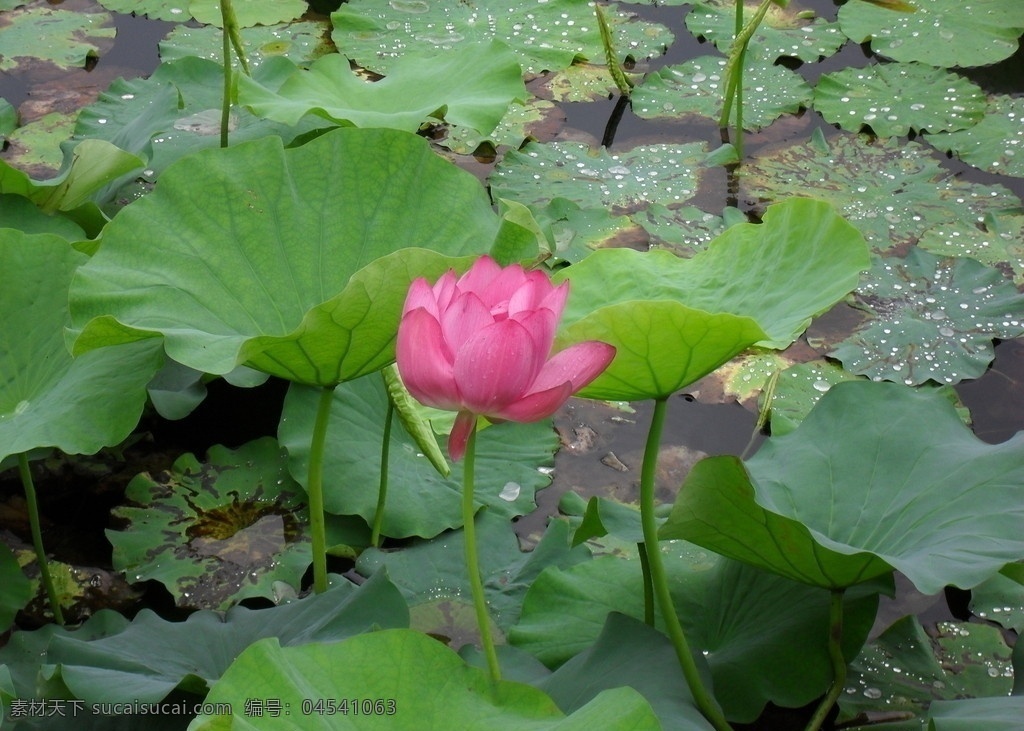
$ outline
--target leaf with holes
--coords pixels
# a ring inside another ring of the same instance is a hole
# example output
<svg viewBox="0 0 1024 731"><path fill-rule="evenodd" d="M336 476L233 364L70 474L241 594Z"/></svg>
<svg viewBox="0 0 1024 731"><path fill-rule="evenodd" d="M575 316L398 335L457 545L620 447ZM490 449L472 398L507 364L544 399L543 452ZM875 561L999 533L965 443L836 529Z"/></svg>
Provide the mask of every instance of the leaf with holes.
<svg viewBox="0 0 1024 731"><path fill-rule="evenodd" d="M134 478L125 492L130 505L114 509L114 517L127 523L123 529L106 531L113 548L114 568L125 572L132 581L155 580L163 583L180 607L224 609L242 599L252 597L275 599L275 583L284 582L298 592L303 575L311 561L308 511L304 491L287 473L287 457L274 439L262 438L233 451L220 446L212 447L204 463L187 454L176 461L170 471L151 476L147 472ZM364 546L368 541L365 525L346 539ZM335 519L330 543L338 543L343 532L341 524Z"/></svg>
<svg viewBox="0 0 1024 731"><path fill-rule="evenodd" d="M809 195L830 201L845 218L860 230L874 250L884 251L892 247L914 243L928 229L956 222L971 226L981 221L986 214L1020 206L1020 199L1008 189L995 185L981 185L962 181L940 165L931 148L915 142L901 142L895 138L870 142L864 137L844 135L825 141L815 136L810 142L759 153L745 163L741 172L741 194L755 200L775 201L790 195Z"/></svg>
<svg viewBox="0 0 1024 731"><path fill-rule="evenodd" d="M952 152L965 162L977 168L1001 175L1024 177L1024 99L995 94L990 100L988 107L979 123L971 128L945 134L929 135L926 140L940 149Z"/></svg>
<svg viewBox="0 0 1024 731"><path fill-rule="evenodd" d="M751 38L748 49L760 56L773 61L780 57L792 57L808 63L833 55L846 40L836 23L817 17L807 18L796 3L786 8L784 3L773 3ZM705 0L694 6L685 18L686 26L693 35L711 40L724 55L729 52L735 33L735 0ZM744 22L750 21L760 3L746 1L744 5Z"/></svg>
<svg viewBox="0 0 1024 731"><path fill-rule="evenodd" d="M345 55L377 73L388 74L395 60L408 52L442 54L459 46L499 39L514 50L525 72L533 74L564 69L579 59L603 59L604 53L592 5L586 0L482 0L472 3L447 3L434 0L351 0L331 15L333 27L332 38ZM674 40L671 32L664 26L636 19L635 14L609 7L606 11L616 48L639 59L658 55Z"/></svg>
<svg viewBox="0 0 1024 731"><path fill-rule="evenodd" d="M731 456L709 457L694 466L659 536L688 540L736 559L815 586L839 590L898 569L924 594L934 594L948 584L970 589L1024 553L1024 432L999 445L985 445L963 424L952 404L942 395L895 384L857 380L834 385L793 433L768 439L746 465Z"/></svg>
<svg viewBox="0 0 1024 731"><path fill-rule="evenodd" d="M666 67L650 74L633 90L632 105L637 116L647 119L678 119L687 115L697 115L717 120L721 114L723 103L725 58L717 56L703 56L676 66ZM784 67L767 63L755 53L748 53L745 57L743 80L743 101L744 125L746 129L756 130L766 126L784 114L794 113L811 102L812 88L797 74Z"/></svg>
<svg viewBox="0 0 1024 731"><path fill-rule="evenodd" d="M1017 337L1024 334L1024 297L999 271L968 258L940 258L914 247L904 260L878 258L854 295L854 304L872 316L864 326L834 348L830 355L841 361L846 369L853 373L915 385L930 381L951 384L982 375L994 357L992 339Z"/></svg>
<svg viewBox="0 0 1024 731"><path fill-rule="evenodd" d="M823 75L814 89L814 106L826 120L849 131L858 132L866 125L879 137L906 135L910 130L934 132L964 130L977 124L982 118L985 107L985 96L980 87L961 76L937 68L915 63L876 64L866 69L850 68Z"/></svg>
<svg viewBox="0 0 1024 731"><path fill-rule="evenodd" d="M960 0L929 0L925 2L912 2L913 12L896 11L864 2L848 2L838 11L838 21L843 32L856 43L870 42L873 52L899 61L915 61L939 67L970 67L991 64L1013 55L1018 46L1017 39L1024 30L1024 6L1017 0L974 0L967 4Z"/></svg>

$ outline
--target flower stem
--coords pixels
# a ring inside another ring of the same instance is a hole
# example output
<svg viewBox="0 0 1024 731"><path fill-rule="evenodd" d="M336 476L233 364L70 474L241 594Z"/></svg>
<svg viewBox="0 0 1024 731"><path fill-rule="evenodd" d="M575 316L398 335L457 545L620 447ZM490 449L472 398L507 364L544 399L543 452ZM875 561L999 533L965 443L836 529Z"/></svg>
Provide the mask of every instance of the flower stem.
<svg viewBox="0 0 1024 731"><path fill-rule="evenodd" d="M388 486L388 478L390 439L394 412L394 405L389 396L385 420L381 451L380 478L378 497L371 536L371 546L379 547L381 533Z"/></svg>
<svg viewBox="0 0 1024 731"><path fill-rule="evenodd" d="M310 448L307 484L309 504L313 567L313 591L318 594L326 591L328 587L326 559L326 535L323 492L323 462L327 429L335 386L326 386L321 388Z"/></svg>
<svg viewBox="0 0 1024 731"><path fill-rule="evenodd" d="M465 550L465 558L470 581L482 647L486 657L491 679L495 682L502 680L494 642L490 628L490 622L479 564L474 517L474 470L476 433L474 429L470 434L464 456L464 474L462 507L464 528Z"/></svg>
<svg viewBox="0 0 1024 731"><path fill-rule="evenodd" d="M833 682L828 692L824 697L806 727L805 731L818 731L826 719L831 709L838 699L845 685L847 669L841 646L843 629L843 602L845 589L831 589L829 613L830 621L828 644L828 651L833 671Z"/></svg>
<svg viewBox="0 0 1024 731"><path fill-rule="evenodd" d="M649 560L645 543L640 541L637 545L643 580L644 612L644 620L646 625L655 627L654 593L649 564Z"/></svg>
<svg viewBox="0 0 1024 731"><path fill-rule="evenodd" d="M668 635L674 647L681 669L698 708L717 731L730 731L730 727L716 702L704 686L671 598L667 576L659 548L655 515L655 482L658 454L667 407L667 396L656 399L646 443L641 474L640 491L641 517L644 541L654 593L659 605Z"/></svg>
<svg viewBox="0 0 1024 731"><path fill-rule="evenodd" d="M31 535L42 582L46 591L51 610L55 620L60 626L65 623L56 588L53 582L43 544L40 522L37 497L26 453L19 453L18 458L18 463L21 480L25 491Z"/></svg>

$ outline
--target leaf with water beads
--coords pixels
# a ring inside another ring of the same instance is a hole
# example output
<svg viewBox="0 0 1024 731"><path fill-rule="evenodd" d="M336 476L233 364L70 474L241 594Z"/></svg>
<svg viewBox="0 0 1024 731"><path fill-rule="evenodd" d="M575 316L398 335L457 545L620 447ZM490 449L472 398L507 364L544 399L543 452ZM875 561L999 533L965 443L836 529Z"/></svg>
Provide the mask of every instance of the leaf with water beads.
<svg viewBox="0 0 1024 731"><path fill-rule="evenodd" d="M762 57L773 61L780 57L797 58L805 62L811 62L833 55L846 41L837 24L820 18L809 19L803 16L797 3L789 7L773 4L751 38L749 49ZM729 52L735 33L735 0L705 0L694 6L685 18L686 26L693 35L709 39L724 55ZM756 3L744 2L744 19L747 23L756 10Z"/></svg>
<svg viewBox="0 0 1024 731"><path fill-rule="evenodd" d="M867 325L836 346L830 355L841 361L847 370L879 380L888 380L917 385L929 381L951 384L982 375L994 356L991 339L1017 337L1024 334L1024 296L998 271L969 258L940 258L914 247L904 260L876 258L872 269L855 292L855 305L873 315Z"/></svg>
<svg viewBox="0 0 1024 731"><path fill-rule="evenodd" d="M981 227L964 223L955 223L938 226L925 232L918 243L920 248L940 256L970 257L984 264L999 268L1010 275L1017 286L1024 286L1024 213L1011 211L988 213Z"/></svg>
<svg viewBox="0 0 1024 731"><path fill-rule="evenodd" d="M927 141L940 149L955 153L961 160L977 168L1001 175L1024 177L1024 99L1002 95L996 95L991 98L984 116L977 125L960 131L928 136Z"/></svg>
<svg viewBox="0 0 1024 731"><path fill-rule="evenodd" d="M849 131L858 132L865 126L880 137L907 135L909 130L934 132L960 130L971 127L980 121L985 107L985 97L980 87L964 78L944 70L916 63L876 64L866 69L848 68L821 77L814 91L814 106L826 120Z"/></svg>
<svg viewBox="0 0 1024 731"><path fill-rule="evenodd" d="M648 119L677 119L690 115L698 115L717 120L721 113L723 102L725 57L703 56L676 66L666 67L648 75L633 91L633 108L638 117ZM797 112L800 108L809 104L812 94L811 87L797 74L784 67L768 63L752 51L746 55L743 77L744 128L755 130L764 127L783 115Z"/></svg>
<svg viewBox="0 0 1024 731"><path fill-rule="evenodd" d="M916 61L939 67L970 67L991 64L1013 55L1018 46L1017 39L1024 30L1024 5L1017 0L974 0L967 4L960 0L928 0L928 2L914 2L915 13L896 12L864 2L848 2L839 9L838 18L842 31L857 44L869 41L875 53L900 61Z"/></svg>

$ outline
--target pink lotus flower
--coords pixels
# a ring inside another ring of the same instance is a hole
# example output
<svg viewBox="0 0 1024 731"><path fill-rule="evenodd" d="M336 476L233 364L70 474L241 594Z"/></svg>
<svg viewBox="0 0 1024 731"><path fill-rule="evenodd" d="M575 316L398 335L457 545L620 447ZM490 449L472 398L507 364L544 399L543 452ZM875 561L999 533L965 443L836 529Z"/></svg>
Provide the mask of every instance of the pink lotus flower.
<svg viewBox="0 0 1024 731"><path fill-rule="evenodd" d="M405 302L397 339L396 356L399 372L410 393L427 406L459 412L447 445L453 461L461 459L479 415L494 421L533 422L550 416L574 393L595 379L610 363L615 354L614 346L598 341L582 342L548 357L568 293L568 281L556 288L542 271L525 271L518 264L503 268L486 255L477 260L466 274L457 279L453 270L446 273L432 286L422 277L412 283Z"/></svg>

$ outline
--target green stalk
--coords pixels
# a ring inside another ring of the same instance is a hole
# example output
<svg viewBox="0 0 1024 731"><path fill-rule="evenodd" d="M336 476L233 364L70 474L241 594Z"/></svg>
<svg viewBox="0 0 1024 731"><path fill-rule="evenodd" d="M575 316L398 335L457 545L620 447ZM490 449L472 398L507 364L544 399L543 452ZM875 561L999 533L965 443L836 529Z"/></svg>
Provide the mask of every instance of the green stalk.
<svg viewBox="0 0 1024 731"><path fill-rule="evenodd" d="M55 620L58 624L63 626L65 622L58 596L50 571L42 539L37 497L29 466L28 458L25 453L19 453L18 458L19 473L25 492L31 533L34 549L39 567L41 580L47 593L49 604Z"/></svg>
<svg viewBox="0 0 1024 731"><path fill-rule="evenodd" d="M378 498L371 535L371 546L379 547L387 493L389 460L390 438L394 412L394 405L389 396L385 420L381 451L380 476L380 481L378 493Z"/></svg>
<svg viewBox="0 0 1024 731"><path fill-rule="evenodd" d="M847 665L843 655L841 643L843 630L843 602L845 589L832 589L830 596L830 625L828 643L828 651L833 673L833 682L828 692L824 697L806 727L805 731L818 731L826 719L832 707L837 701L845 686L847 671Z"/></svg>
<svg viewBox="0 0 1024 731"><path fill-rule="evenodd" d="M763 20L773 0L763 0L748 23L742 26L743 0L736 0L737 14L737 31L729 54L724 73L725 87L722 113L719 120L719 128L724 129L728 128L734 100L738 102L737 117L737 149L742 150L742 69L746 49L752 36Z"/></svg>
<svg viewBox="0 0 1024 731"><path fill-rule="evenodd" d="M644 598L644 620L646 625L655 627L654 593L650 570L649 560L645 544L641 541L637 545L643 578Z"/></svg>
<svg viewBox="0 0 1024 731"><path fill-rule="evenodd" d="M671 598L668 580L659 547L655 514L655 482L658 454L667 407L667 396L656 399L646 443L641 473L640 490L641 516L644 541L654 592L663 617L668 635L672 642L683 674L699 709L717 731L731 731L729 725L717 704L704 686Z"/></svg>
<svg viewBox="0 0 1024 731"><path fill-rule="evenodd" d="M474 517L474 471L476 435L475 430L470 434L464 457L464 477L462 507L465 545L465 558L470 581L482 647L486 657L491 679L496 683L502 679L494 642L490 628L490 620L480 571Z"/></svg>
<svg viewBox="0 0 1024 731"><path fill-rule="evenodd" d="M325 516L323 494L323 463L327 429L335 386L326 386L321 388L310 448L307 487L309 505L313 567L313 587L316 594L322 593L328 589Z"/></svg>
<svg viewBox="0 0 1024 731"><path fill-rule="evenodd" d="M626 98L630 96L633 84L624 73L618 61L612 38L611 32L601 6L595 3L594 8L609 72L621 95Z"/></svg>
<svg viewBox="0 0 1024 731"><path fill-rule="evenodd" d="M233 47L244 74L249 76L250 72L241 39L237 20L231 0L223 0L220 4L224 30L222 44L222 57L224 77L220 132L220 148L228 147L230 115L233 80L231 56L231 51Z"/></svg>

